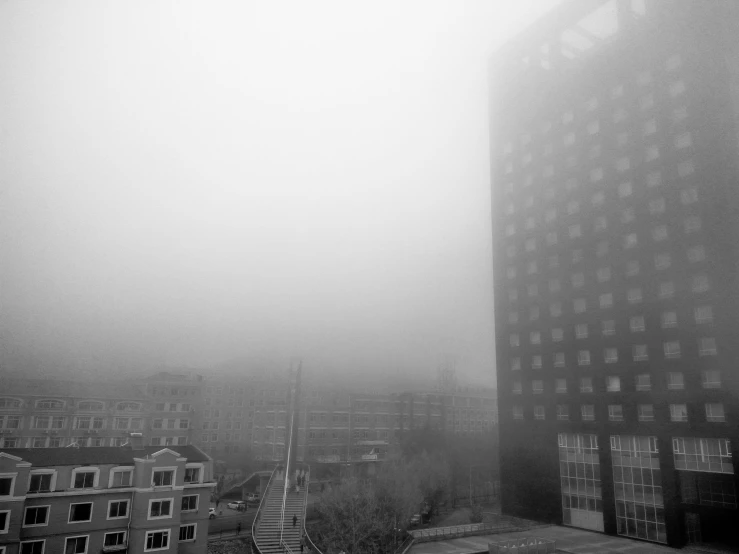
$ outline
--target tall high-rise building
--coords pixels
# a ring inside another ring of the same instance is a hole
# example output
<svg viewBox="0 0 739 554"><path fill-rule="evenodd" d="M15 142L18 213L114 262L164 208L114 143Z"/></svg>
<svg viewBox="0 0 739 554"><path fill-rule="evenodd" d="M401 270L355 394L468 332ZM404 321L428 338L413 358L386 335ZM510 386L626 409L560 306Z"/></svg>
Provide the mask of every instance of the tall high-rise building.
<svg viewBox="0 0 739 554"><path fill-rule="evenodd" d="M494 55L491 68L491 150L494 226L494 276L503 512L677 546L701 541L737 545L737 464L739 456L739 110L739 1L574 0L560 6Z"/></svg>

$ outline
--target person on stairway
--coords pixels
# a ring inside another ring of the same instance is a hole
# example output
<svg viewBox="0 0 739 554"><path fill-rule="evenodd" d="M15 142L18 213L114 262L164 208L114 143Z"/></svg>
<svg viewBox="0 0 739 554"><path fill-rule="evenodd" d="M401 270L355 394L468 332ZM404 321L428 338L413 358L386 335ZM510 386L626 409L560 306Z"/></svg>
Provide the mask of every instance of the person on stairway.
<svg viewBox="0 0 739 554"><path fill-rule="evenodd" d="M297 516L298 515L294 514L292 520L293 523L293 527L296 527L297 521Z"/></svg>

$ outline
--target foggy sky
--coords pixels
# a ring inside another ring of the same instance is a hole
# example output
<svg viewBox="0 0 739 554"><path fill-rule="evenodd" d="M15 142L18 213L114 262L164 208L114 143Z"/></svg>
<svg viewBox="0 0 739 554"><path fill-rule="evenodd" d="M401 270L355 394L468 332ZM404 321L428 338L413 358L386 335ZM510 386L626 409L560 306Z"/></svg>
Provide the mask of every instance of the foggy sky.
<svg viewBox="0 0 739 554"><path fill-rule="evenodd" d="M556 0L502 1L180 2L148 1L26 2L0 1L0 367L113 371L167 365L202 367L245 355L286 362L299 355L309 366L351 371L433 372L442 353L457 355L459 373L494 381L486 59L494 47L553 5Z"/></svg>

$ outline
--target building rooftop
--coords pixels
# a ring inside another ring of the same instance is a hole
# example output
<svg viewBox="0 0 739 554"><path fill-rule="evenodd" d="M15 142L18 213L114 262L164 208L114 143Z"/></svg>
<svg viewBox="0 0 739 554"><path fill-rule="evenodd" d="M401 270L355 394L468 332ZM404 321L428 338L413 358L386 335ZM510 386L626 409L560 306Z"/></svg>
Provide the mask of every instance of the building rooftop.
<svg viewBox="0 0 739 554"><path fill-rule="evenodd" d="M98 399L104 398L109 399L143 399L144 395L139 387L129 382L117 381L107 381L103 382L87 381L35 379L1 379L0 387L5 395L27 396L70 397Z"/></svg>
<svg viewBox="0 0 739 554"><path fill-rule="evenodd" d="M101 447L79 448L70 447L60 448L1 448L0 452L15 456L38 467L52 466L113 464L118 465L132 465L134 459L149 456L163 450L170 450L185 458L190 462L207 462L210 458L194 445L180 445L171 447L153 446L146 446L135 450L129 447Z"/></svg>

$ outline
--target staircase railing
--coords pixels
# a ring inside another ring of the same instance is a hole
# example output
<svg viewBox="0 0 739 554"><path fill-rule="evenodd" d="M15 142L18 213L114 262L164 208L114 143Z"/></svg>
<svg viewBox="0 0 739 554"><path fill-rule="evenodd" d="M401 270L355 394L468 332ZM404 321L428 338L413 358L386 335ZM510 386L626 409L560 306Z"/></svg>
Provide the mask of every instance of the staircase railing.
<svg viewBox="0 0 739 554"><path fill-rule="evenodd" d="M291 450L293 443L293 436L295 424L295 410L297 403L297 388L291 399L290 424L290 430L288 442L287 457L285 472L284 486L281 510L280 523L280 544L283 544L283 538L284 524L286 501L289 485L291 457Z"/></svg>
<svg viewBox="0 0 739 554"><path fill-rule="evenodd" d="M266 486L259 504L255 518L252 525L252 539L257 551L261 553L261 551L257 542L257 530L260 520L261 520L262 508L268 496L274 480L275 475L279 471L281 466L277 465L274 469Z"/></svg>

